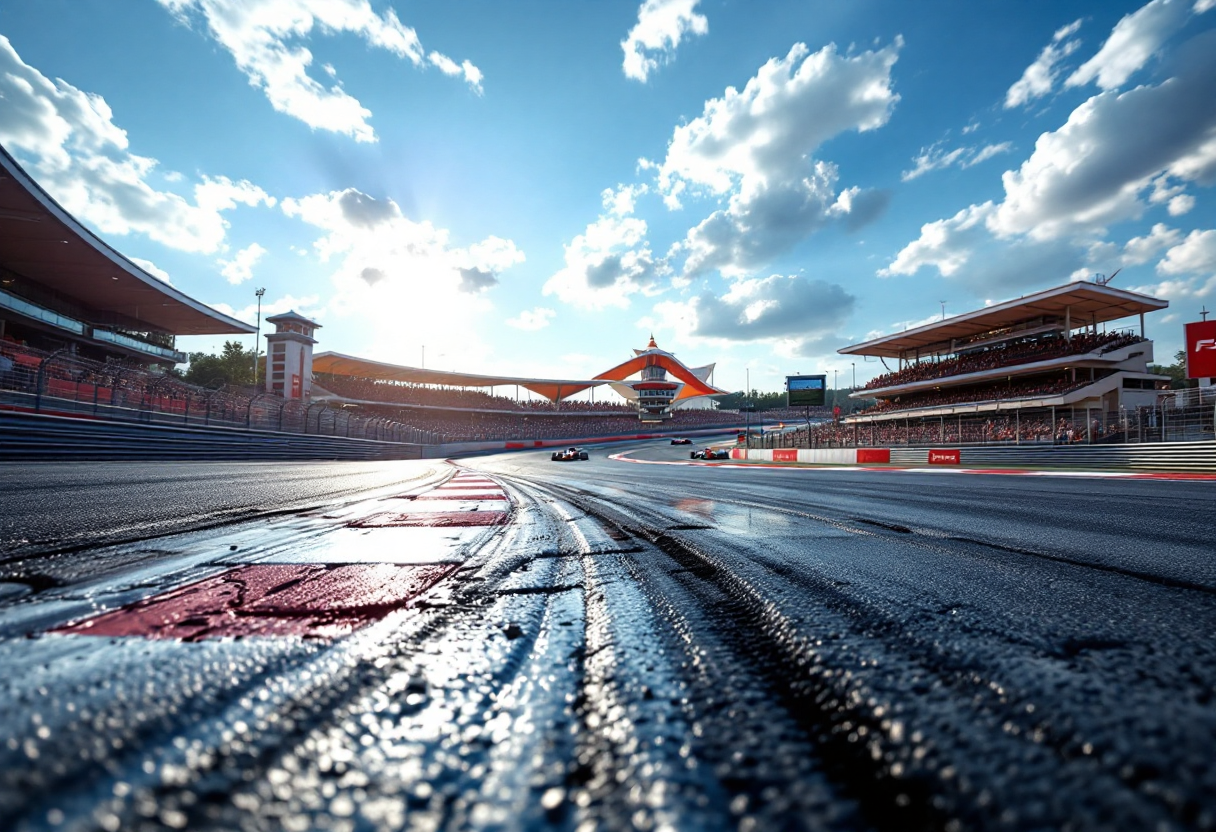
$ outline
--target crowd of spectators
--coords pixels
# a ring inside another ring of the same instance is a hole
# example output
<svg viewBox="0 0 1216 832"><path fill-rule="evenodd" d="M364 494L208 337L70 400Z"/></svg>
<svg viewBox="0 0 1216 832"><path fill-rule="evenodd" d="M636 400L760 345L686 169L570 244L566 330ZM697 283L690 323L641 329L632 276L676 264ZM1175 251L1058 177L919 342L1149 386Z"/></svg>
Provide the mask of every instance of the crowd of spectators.
<svg viewBox="0 0 1216 832"><path fill-rule="evenodd" d="M916 393L880 400L873 406L857 413L877 413L956 405L962 405L1000 400L1010 400L1059 395L1092 383L1091 379L1075 380L1066 375L1047 378L1039 377L1011 383L938 390L922 393Z"/></svg>
<svg viewBox="0 0 1216 832"><path fill-rule="evenodd" d="M1013 341L939 360L927 359L907 365L900 370L880 375L866 383L861 389L872 390L1010 366L1099 351L1105 353L1145 340L1128 332L1113 332L1102 334L1074 334L1070 341L1058 335Z"/></svg>
<svg viewBox="0 0 1216 832"><path fill-rule="evenodd" d="M879 447L928 445L1041 443L1072 444L1102 440L1109 432L1105 422L1099 419L1052 418L1052 411L1025 411L1015 415L1006 413L962 417L930 417L857 424L825 422L803 428L784 437L783 443L791 447Z"/></svg>
<svg viewBox="0 0 1216 832"><path fill-rule="evenodd" d="M676 410L669 419L656 424L641 422L635 410L620 414L581 413L549 410L532 413L515 413L487 410L450 410L418 408L395 408L387 406L369 406L368 411L391 416L395 420L414 428L436 434L445 442L575 439L645 433L675 433L713 427L734 427L742 422L741 414L733 411L699 410Z"/></svg>
<svg viewBox="0 0 1216 832"><path fill-rule="evenodd" d="M542 399L519 400L474 389L420 385L339 375L316 374L314 383L342 398L365 402L379 402L430 407L522 412L542 410L555 410L604 413L635 413L631 406L625 403L576 400L563 400L558 408L552 402Z"/></svg>

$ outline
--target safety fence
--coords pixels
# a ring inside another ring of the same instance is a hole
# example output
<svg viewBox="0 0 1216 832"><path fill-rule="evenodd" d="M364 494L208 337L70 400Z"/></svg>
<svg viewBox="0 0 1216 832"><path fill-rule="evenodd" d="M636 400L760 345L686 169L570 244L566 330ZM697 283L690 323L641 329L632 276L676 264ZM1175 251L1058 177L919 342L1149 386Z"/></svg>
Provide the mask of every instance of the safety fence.
<svg viewBox="0 0 1216 832"><path fill-rule="evenodd" d="M328 436L292 434L242 428L168 425L5 411L0 411L0 461L167 460L376 460L420 458L422 445L399 442Z"/></svg>
<svg viewBox="0 0 1216 832"><path fill-rule="evenodd" d="M188 384L176 376L152 373L140 366L92 361L63 350L49 353L9 342L0 342L0 407L36 413L51 412L122 421L197 427L224 427L420 444L438 441L438 436L386 416L363 416L357 410L322 402L305 402L218 384L212 388Z"/></svg>
<svg viewBox="0 0 1216 832"><path fill-rule="evenodd" d="M1077 445L967 446L921 448L864 448L808 449L802 448L732 449L732 458L751 462L800 463L835 465L873 465L988 468L1051 468L1085 470L1102 469L1216 473L1216 440L1196 442L1145 443L1105 445Z"/></svg>
<svg viewBox="0 0 1216 832"><path fill-rule="evenodd" d="M1013 406L996 411L974 412L959 408L953 412L928 415L908 414L899 419L823 422L794 430L750 436L749 448L806 448L925 447L941 445L1020 446L1053 446L1132 444L1206 441L1216 438L1216 388L1193 388L1162 393L1153 406L1114 411L1072 406L1024 408Z"/></svg>

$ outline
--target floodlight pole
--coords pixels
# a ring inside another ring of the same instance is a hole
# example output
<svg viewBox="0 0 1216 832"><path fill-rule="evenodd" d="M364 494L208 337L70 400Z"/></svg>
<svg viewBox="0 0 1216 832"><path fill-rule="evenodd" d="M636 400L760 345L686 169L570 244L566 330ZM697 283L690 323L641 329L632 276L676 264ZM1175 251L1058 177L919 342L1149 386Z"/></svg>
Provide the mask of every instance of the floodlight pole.
<svg viewBox="0 0 1216 832"><path fill-rule="evenodd" d="M254 290L257 298L257 324L255 332L255 345L253 362L254 366L253 386L256 394L258 382L258 375L259 363L258 358L260 347L260 310L262 299L265 293L265 287Z"/></svg>

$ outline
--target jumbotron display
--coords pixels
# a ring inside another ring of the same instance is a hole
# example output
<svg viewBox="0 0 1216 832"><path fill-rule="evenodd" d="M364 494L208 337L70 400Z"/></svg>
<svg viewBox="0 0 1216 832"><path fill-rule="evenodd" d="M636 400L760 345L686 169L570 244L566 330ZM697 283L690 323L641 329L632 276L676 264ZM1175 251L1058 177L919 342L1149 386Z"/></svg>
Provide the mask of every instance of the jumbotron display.
<svg viewBox="0 0 1216 832"><path fill-rule="evenodd" d="M799 375L787 377L786 385L787 389L787 407L820 407L825 405L826 375Z"/></svg>

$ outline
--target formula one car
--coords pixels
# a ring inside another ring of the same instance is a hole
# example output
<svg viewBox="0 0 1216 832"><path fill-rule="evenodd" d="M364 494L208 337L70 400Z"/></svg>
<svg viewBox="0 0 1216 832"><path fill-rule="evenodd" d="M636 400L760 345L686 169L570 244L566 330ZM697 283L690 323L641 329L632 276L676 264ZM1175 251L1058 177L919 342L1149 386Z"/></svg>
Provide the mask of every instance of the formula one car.
<svg viewBox="0 0 1216 832"><path fill-rule="evenodd" d="M569 461L588 460L589 456L587 452L576 447L570 447L570 448L553 452L551 456L551 461Z"/></svg>
<svg viewBox="0 0 1216 832"><path fill-rule="evenodd" d="M672 438L670 445L689 445L693 444L691 439L683 437Z"/></svg>
<svg viewBox="0 0 1216 832"><path fill-rule="evenodd" d="M728 450L723 448L704 448L690 453L690 459L719 460L731 458Z"/></svg>

